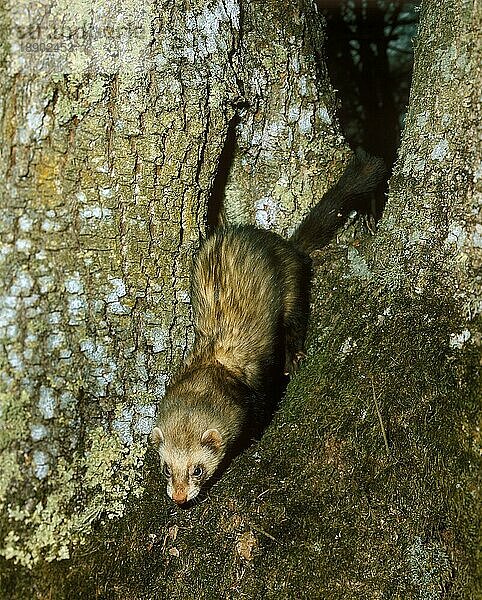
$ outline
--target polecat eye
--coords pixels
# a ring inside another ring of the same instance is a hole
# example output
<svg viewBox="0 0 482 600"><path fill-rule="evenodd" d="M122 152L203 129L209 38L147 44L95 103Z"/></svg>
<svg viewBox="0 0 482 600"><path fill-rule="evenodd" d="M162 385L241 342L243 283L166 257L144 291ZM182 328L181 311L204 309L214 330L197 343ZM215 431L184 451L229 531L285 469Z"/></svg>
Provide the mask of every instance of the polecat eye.
<svg viewBox="0 0 482 600"><path fill-rule="evenodd" d="M171 472L167 464L164 464L163 469L163 473L167 478L171 477Z"/></svg>
<svg viewBox="0 0 482 600"><path fill-rule="evenodd" d="M195 477L201 477L203 473L203 469L200 465L196 465L198 466L194 467L192 474Z"/></svg>

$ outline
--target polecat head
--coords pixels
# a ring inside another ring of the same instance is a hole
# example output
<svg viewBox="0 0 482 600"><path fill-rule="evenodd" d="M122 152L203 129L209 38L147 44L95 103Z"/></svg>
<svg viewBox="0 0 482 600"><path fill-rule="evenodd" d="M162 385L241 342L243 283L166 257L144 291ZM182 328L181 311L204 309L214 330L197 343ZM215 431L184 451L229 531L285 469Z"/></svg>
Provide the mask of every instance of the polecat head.
<svg viewBox="0 0 482 600"><path fill-rule="evenodd" d="M181 413L177 413L162 421L159 426L154 428L151 435L152 442L158 451L160 456L163 473L167 480L167 495L178 504L184 504L195 498L203 485L214 473L225 455L226 443L218 429L210 427L197 420L186 420Z"/></svg>

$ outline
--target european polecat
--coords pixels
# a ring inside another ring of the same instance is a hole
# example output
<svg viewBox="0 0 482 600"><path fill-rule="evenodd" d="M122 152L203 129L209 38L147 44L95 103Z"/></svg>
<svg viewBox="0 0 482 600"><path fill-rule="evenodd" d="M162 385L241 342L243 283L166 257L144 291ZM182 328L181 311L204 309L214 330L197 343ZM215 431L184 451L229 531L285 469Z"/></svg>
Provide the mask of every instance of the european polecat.
<svg viewBox="0 0 482 600"><path fill-rule="evenodd" d="M175 375L159 407L158 423L152 432L152 440L160 455L163 472L167 480L167 493L177 504L183 504L195 498L203 485L214 473L230 448L251 425L263 422L270 407L270 396L277 377L284 372L293 373L303 353L309 306L310 253L328 243L348 215L357 199L372 192L383 178L384 168L381 160L359 154L353 159L335 187L328 191L303 220L288 241L275 233L252 226L227 226L217 229L202 245L193 267L191 293L195 332L193 348L180 372Z"/></svg>

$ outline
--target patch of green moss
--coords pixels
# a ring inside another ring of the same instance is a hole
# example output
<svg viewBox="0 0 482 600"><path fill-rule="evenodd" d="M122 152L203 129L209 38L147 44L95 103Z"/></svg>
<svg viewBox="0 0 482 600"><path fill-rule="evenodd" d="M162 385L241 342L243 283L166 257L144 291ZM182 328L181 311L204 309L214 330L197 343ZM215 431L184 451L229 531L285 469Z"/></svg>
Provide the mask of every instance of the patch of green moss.
<svg viewBox="0 0 482 600"><path fill-rule="evenodd" d="M19 396L15 398L12 394L4 393L0 393L0 451L2 470L2 475L0 478L0 509L2 512L5 507L7 495L12 486L21 479L22 470L26 467L22 459L19 445L28 438L29 433L27 424L30 416L29 407L29 395L23 390Z"/></svg>

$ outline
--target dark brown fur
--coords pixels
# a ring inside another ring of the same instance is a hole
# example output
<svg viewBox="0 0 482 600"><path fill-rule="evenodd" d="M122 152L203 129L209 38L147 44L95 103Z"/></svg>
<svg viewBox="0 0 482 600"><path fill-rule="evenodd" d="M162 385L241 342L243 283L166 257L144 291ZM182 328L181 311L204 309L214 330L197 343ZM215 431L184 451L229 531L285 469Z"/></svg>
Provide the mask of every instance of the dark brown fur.
<svg viewBox="0 0 482 600"><path fill-rule="evenodd" d="M153 435L164 463L169 466L168 492L175 501L182 503L194 497L204 481L210 477L232 445L250 425L262 423L270 412L270 399L284 370L292 373L303 355L309 304L310 261L308 254L326 244L345 220L356 198L374 191L384 172L381 161L363 155L354 158L338 183L308 214L290 239L286 240L273 232L250 226L228 226L218 229L203 243L194 265L192 276L192 301L195 331L194 346L183 368L173 379L160 406L157 429ZM201 467L205 476L195 481L188 473L193 466L190 454L195 455L196 465Z"/></svg>

